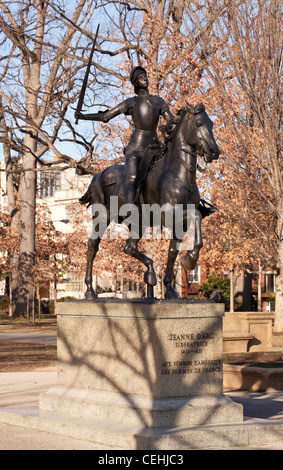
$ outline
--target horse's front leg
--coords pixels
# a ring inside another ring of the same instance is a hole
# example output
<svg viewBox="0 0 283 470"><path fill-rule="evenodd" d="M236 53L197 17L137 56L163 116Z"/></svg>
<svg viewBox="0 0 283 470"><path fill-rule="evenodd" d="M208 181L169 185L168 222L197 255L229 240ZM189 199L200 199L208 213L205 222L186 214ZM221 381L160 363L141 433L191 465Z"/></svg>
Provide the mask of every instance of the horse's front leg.
<svg viewBox="0 0 283 470"><path fill-rule="evenodd" d="M168 254L168 258L166 270L165 274L164 279L163 281L166 289L165 294L165 299L178 299L179 297L172 285L173 279L173 272L174 264L178 255L179 251L178 247L179 243L176 239L172 239L169 246Z"/></svg>
<svg viewBox="0 0 283 470"><path fill-rule="evenodd" d="M96 255L98 251L101 238L97 238L93 239L91 237L88 241L87 260L85 282L87 289L85 295L85 296L87 300L95 300L97 297L92 285L92 272L93 262Z"/></svg>
<svg viewBox="0 0 283 470"><path fill-rule="evenodd" d="M137 239L129 238L123 251L130 256L133 257L143 263L147 268L147 270L144 275L144 281L147 285L147 297L153 297L153 288L157 283L155 272L153 266L153 260L142 253L138 250L137 246L140 240L141 239Z"/></svg>
<svg viewBox="0 0 283 470"><path fill-rule="evenodd" d="M199 256L200 251L203 246L201 227L202 217L201 213L196 208L195 213L195 237L194 246L193 250L189 250L184 257L183 261L183 265L186 269L191 270L195 269Z"/></svg>

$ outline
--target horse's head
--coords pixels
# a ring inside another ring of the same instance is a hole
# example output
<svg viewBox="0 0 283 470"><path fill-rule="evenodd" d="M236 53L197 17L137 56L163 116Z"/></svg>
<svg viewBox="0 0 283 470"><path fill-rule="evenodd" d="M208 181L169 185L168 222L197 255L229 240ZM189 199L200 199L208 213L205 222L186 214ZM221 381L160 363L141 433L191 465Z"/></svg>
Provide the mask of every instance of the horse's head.
<svg viewBox="0 0 283 470"><path fill-rule="evenodd" d="M197 149L198 153L203 157L206 162L211 162L218 159L221 152L217 145L213 135L213 123L206 113L204 105L201 104L194 106L187 104L184 115L185 122L189 125L184 126L183 130L184 134L184 138L187 144Z"/></svg>

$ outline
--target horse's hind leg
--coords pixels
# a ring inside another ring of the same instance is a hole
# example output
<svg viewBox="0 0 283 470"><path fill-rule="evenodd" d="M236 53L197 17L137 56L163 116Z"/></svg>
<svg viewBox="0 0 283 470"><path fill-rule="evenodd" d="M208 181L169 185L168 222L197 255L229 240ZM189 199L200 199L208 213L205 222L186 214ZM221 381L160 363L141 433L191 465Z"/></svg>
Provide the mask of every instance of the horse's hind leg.
<svg viewBox="0 0 283 470"><path fill-rule="evenodd" d="M99 204L99 208L96 204L92 204L92 211L93 215L92 220L93 227L92 234L88 241L87 258L87 264L86 269L85 282L87 289L85 294L86 300L95 300L97 297L92 285L92 274L93 262L97 254L102 237L110 222L109 211L105 205Z"/></svg>
<svg viewBox="0 0 283 470"><path fill-rule="evenodd" d="M172 285L173 279L173 272L174 264L178 255L179 251L178 246L178 241L174 239L172 239L169 246L168 257L167 265L165 274L164 279L163 281L166 289L165 294L165 299L177 299L179 298L177 293L173 287Z"/></svg>
<svg viewBox="0 0 283 470"><path fill-rule="evenodd" d="M87 258L87 264L86 271L85 282L87 289L85 295L86 299L89 300L95 300L97 297L92 285L92 268L94 259L98 251L101 238L97 238L93 239L91 237L88 241Z"/></svg>
<svg viewBox="0 0 283 470"><path fill-rule="evenodd" d="M199 256L199 253L203 245L201 228L202 216L199 210L195 210L195 239L194 246L193 250L187 252L183 260L183 265L186 269L191 270L195 269Z"/></svg>
<svg viewBox="0 0 283 470"><path fill-rule="evenodd" d="M138 250L137 246L140 240L141 239L137 239L129 238L124 249L125 253L135 258L144 264L148 268L144 275L144 280L148 287L148 297L152 297L153 295L152 287L156 285L157 281L155 273L153 266L153 261L145 255Z"/></svg>

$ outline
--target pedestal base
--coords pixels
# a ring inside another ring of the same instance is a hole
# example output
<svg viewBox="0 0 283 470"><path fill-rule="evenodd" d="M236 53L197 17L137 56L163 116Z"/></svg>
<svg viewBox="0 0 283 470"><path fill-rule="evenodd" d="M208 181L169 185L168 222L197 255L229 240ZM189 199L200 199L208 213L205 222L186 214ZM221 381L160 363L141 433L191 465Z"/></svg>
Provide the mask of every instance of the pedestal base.
<svg viewBox="0 0 283 470"><path fill-rule="evenodd" d="M107 392L98 392L60 387L56 387L49 390L46 394L41 396L40 405L41 410L63 414L67 413L76 416L95 419L99 421L131 426L144 426L150 428L171 428L175 426L193 426L226 423L237 423L242 422L242 405L234 403L228 396L210 396L179 398L158 399L136 396L128 396Z"/></svg>
<svg viewBox="0 0 283 470"><path fill-rule="evenodd" d="M173 452L192 449L205 450L211 449L215 450L252 448L257 449L262 445L270 445L269 449L282 449L283 437L283 426L282 419L249 419L237 424L228 424L189 426L178 426L163 428L153 428L141 426L137 427L117 424L110 421L99 421L92 418L77 417L69 414L61 414L54 412L47 412L40 410L36 407L32 408L25 407L20 409L16 408L0 410L0 422L29 429L48 432L57 436L56 441L60 442L60 436L65 436L96 443L98 449L125 450L164 450Z"/></svg>
<svg viewBox="0 0 283 470"><path fill-rule="evenodd" d="M89 418L119 425L140 426L144 429L158 428L171 429L183 426L241 423L243 419L242 407L223 395L222 344L222 317L225 311L222 305L205 302L167 301L146 300L132 301L102 300L91 302L66 302L58 304L57 316L58 332L58 385L40 398L40 410Z"/></svg>

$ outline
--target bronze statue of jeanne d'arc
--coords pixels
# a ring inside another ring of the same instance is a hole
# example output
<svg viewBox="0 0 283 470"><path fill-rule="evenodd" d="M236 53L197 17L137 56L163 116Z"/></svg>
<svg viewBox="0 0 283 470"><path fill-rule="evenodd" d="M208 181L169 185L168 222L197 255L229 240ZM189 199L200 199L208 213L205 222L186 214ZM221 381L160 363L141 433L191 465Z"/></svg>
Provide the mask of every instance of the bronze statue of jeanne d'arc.
<svg viewBox="0 0 283 470"><path fill-rule="evenodd" d="M112 109L92 114L84 114L77 111L75 114L76 119L99 121L106 123L113 118L121 114L129 115L133 118L134 130L130 138L125 154L126 174L125 191L126 203L133 204L135 199L140 162L148 146L159 147L159 141L156 132L160 116L163 116L169 125L175 123L176 119L170 111L168 106L162 98L158 96L150 95L148 89L149 83L146 71L142 66L135 66L130 74L130 80L133 86L136 96L129 98L122 102Z"/></svg>
<svg viewBox="0 0 283 470"><path fill-rule="evenodd" d="M127 99L111 109L93 114L81 114L81 107L91 61L91 55L86 75L75 115L76 119L99 121L106 123L118 115L123 114L131 116L134 125L134 129L125 152L125 165L114 165L93 176L87 192L79 199L82 204L102 203L106 209L110 221L110 204L111 196L117 196L121 207L125 202L121 191L125 188L126 204L135 204L142 185L142 198L146 203L169 204L181 204L183 208L182 230L190 223L187 206L192 204L195 208L195 233L193 249L188 251L184 259L187 268L191 270L195 268L202 245L201 222L203 217L210 215L215 209L201 200L196 182L197 156L202 156L206 163L219 159L220 152L213 135L213 125L202 104L194 106L188 104L180 111L178 119L173 116L164 100L158 96L150 95L148 88L149 84L147 74L144 68L140 66L134 67L129 76L136 95ZM148 289L148 297L153 296L153 286L157 284L152 260L138 249L138 244L142 234L139 229L135 235L128 238L124 249L125 253L143 263L147 269L143 277ZM183 236L174 228L170 242L167 266L163 283L166 287L165 298L170 299L178 297L172 285L173 279L173 268ZM97 298L92 286L92 267L102 236L92 236L88 243L87 266L85 279L87 287L86 298L91 299ZM167 134L166 142L162 147L157 136L157 128L161 115L166 121L165 130ZM107 185L107 177L112 183ZM149 225L154 223L150 220Z"/></svg>

